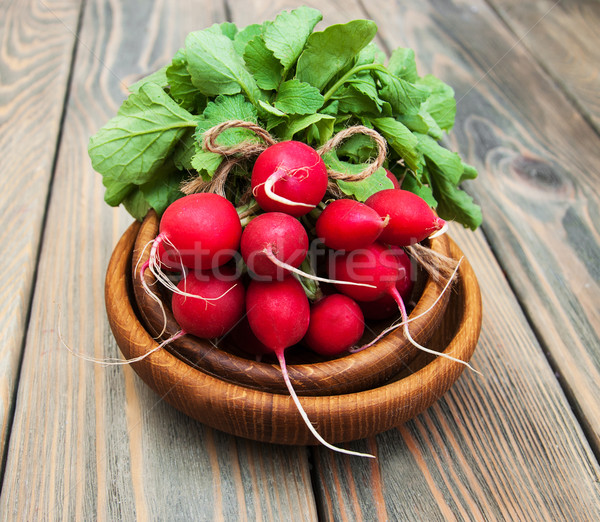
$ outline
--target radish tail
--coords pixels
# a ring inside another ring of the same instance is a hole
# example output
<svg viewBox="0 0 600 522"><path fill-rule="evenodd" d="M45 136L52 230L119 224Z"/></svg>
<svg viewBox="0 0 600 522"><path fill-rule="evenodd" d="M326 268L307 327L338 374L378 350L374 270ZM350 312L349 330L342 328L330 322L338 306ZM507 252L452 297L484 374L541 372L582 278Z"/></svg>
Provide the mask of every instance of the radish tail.
<svg viewBox="0 0 600 522"><path fill-rule="evenodd" d="M352 451L337 447L324 440L314 427L310 421L298 398L290 380L283 352L283 350L275 352L279 362L285 383L292 398L302 418L309 429L316 439L323 445L332 450L342 453L355 456L371 458L375 458L374 455Z"/></svg>
<svg viewBox="0 0 600 522"><path fill-rule="evenodd" d="M404 332L409 342L419 349L427 353L437 356L441 356L453 361L464 365L473 371L481 375L479 371L474 368L467 362L444 353L429 349L421 345L414 340L411 335L408 326L408 318L405 306L402 297L396 288L392 286L391 293L399 307L404 328Z"/></svg>
<svg viewBox="0 0 600 522"><path fill-rule="evenodd" d="M327 279L307 273L278 259L270 248L265 248L262 252L266 254L270 261L271 261L276 265L280 267L303 277L317 281L335 284L341 284L373 288L377 288L373 285L363 283L359 283L347 281Z"/></svg>
<svg viewBox="0 0 600 522"><path fill-rule="evenodd" d="M354 349L349 350L350 353L357 353L373 345L386 335L400 327L412 322L422 317L431 312L431 311L437 304L453 282L454 278L455 278L461 263L464 257L461 257L458 261L456 266L451 276L438 296L430 306L423 312L413 317L409 318L405 321L401 318L399 322L394 323L383 331L369 343Z"/></svg>
<svg viewBox="0 0 600 522"><path fill-rule="evenodd" d="M160 264L158 252L159 245L164 242L176 251L177 251L170 241L163 234L159 234L154 241L150 253L148 268L158 281L162 283L165 287L173 293L188 297L204 300L208 306L211 301L215 301L221 299L237 285L234 285L219 296L211 298L203 297L199 295L189 293L178 288L178 286L169 279L160 268ZM180 264L183 276L185 277L187 270L181 261L181 255L180 258Z"/></svg>
<svg viewBox="0 0 600 522"><path fill-rule="evenodd" d="M271 199L285 205L292 206L300 206L305 207L313 209L315 205L308 204L300 202L296 202L283 197L276 194L273 190L274 184L287 174L286 172L279 170L269 176L266 181L264 185L265 194Z"/></svg>
<svg viewBox="0 0 600 522"><path fill-rule="evenodd" d="M140 361L155 352L163 348L170 343L178 339L184 335L186 335L186 332L182 330L178 332L149 351L137 357L131 359L111 358L98 359L81 353L76 352L66 344L59 330L59 337L62 344L69 352L77 357L87 361L99 364L103 366L111 366L126 365Z"/></svg>

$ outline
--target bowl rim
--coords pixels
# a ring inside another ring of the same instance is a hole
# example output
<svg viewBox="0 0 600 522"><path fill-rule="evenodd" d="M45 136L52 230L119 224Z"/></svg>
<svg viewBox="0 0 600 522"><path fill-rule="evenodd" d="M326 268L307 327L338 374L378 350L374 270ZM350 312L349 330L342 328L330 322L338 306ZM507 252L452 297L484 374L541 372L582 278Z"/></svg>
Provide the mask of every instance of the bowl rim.
<svg viewBox="0 0 600 522"><path fill-rule="evenodd" d="M187 415L213 428L253 440L283 444L302 445L318 443L304 424L291 398L285 395L256 390L219 379L187 364L166 350L159 349L131 366L146 384L167 402ZM438 356L433 361L409 376L372 389L341 395L300 397L306 413L323 437L332 443L362 439L399 425L413 417L431 405L448 390L464 370L465 366ZM128 263L131 259L131 246L141 223L135 221L125 232L114 249L108 267L105 288L105 300L110 327L125 358L129 359L143 355L159 345L140 323L130 299L127 284ZM443 352L469 362L479 338L482 317L481 297L477 280L468 260L464 258L460 267L459 289L464 299L463 310L454 335ZM463 254L455 243L449 238L452 255L457 258Z"/></svg>
<svg viewBox="0 0 600 522"><path fill-rule="evenodd" d="M298 395L320 395L349 393L366 389L384 383L415 357L420 352L406 338L401 328L380 340L368 349L319 362L288 365L289 376ZM258 389L265 389L287 395L287 390L281 378L279 367L276 363L254 361L226 351L216 350L211 342L187 335L173 343L169 350L184 361L224 380ZM155 301L142 291L136 266L141 266L149 257L148 249L143 247L158 233L158 218L155 212L149 212L140 227L134 243L133 277L136 302L142 324L153 333L158 333L163 320L162 312ZM431 311L410 323L411 336L420 344L426 344L441 321L449 299L449 292L445 292ZM413 318L427 310L441 293L443 285L426 276L418 301L408 317ZM431 240L431 248L441 254L449 255L449 241L447 234ZM179 330L168 304L164 302L168 323L167 332L162 338L167 339ZM146 271L145 278L150 288L156 282L151 273Z"/></svg>

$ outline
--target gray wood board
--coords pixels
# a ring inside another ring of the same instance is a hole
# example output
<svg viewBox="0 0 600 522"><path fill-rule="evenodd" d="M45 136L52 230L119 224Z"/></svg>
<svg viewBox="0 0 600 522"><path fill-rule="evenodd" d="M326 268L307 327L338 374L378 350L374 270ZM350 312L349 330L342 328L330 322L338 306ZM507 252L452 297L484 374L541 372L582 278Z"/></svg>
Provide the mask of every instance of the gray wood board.
<svg viewBox="0 0 600 522"><path fill-rule="evenodd" d="M0 159L0 237L5 249L0 259L0 271L4 276L0 296L0 454L4 454L10 423L26 324L28 315L46 203L52 172L76 34L80 7L80 0L63 2L51 1L33 1L24 2L0 2L0 116L0 148L2 152Z"/></svg>
<svg viewBox="0 0 600 522"><path fill-rule="evenodd" d="M556 84L560 85L569 98L600 134L600 74L598 68L600 61L600 51L598 29L600 25L600 4L595 0L550 0L531 2L522 2L518 0L487 0L514 33L521 45L525 46L542 66Z"/></svg>
<svg viewBox="0 0 600 522"><path fill-rule="evenodd" d="M484 2L406 2L399 8L390 9L384 1L368 11L386 35L389 47L407 46L415 49L421 74L432 73L450 84L455 90L458 102L456 124L447 141L449 147L460 152L464 159L478 168L481 177L465 186L483 208L485 234L525 312L559 376L596 450L600 447L600 312L597 297L600 293L599 244L600 173L597 163L600 139L567 98Z"/></svg>
<svg viewBox="0 0 600 522"><path fill-rule="evenodd" d="M104 202L100 176L92 172L87 153L87 139L115 113L126 92L126 85L162 66L174 54L188 32L224 19L223 7L209 2L199 5L142 1L118 3L87 2L43 245L19 389L17 410L13 427L0 505L5 517L15 520L51 519L170 520L256 519L281 520L291 513L308 520L317 519L306 449L253 443L216 432L174 411L153 394L128 367L105 367L74 357L62 344L56 329L71 349L98 358L119 356L105 315L103 293L104 275L113 246L132 219L122 210L111 210Z"/></svg>
<svg viewBox="0 0 600 522"><path fill-rule="evenodd" d="M475 269L482 291L484 316L481 336L472 363L484 376L466 371L448 393L432 407L405 425L348 447L376 453L378 461L350 459L317 448L315 459L317 495L325 520L580 520L594 520L600 515L599 466L539 345L481 233L474 233L453 227L451 233Z"/></svg>

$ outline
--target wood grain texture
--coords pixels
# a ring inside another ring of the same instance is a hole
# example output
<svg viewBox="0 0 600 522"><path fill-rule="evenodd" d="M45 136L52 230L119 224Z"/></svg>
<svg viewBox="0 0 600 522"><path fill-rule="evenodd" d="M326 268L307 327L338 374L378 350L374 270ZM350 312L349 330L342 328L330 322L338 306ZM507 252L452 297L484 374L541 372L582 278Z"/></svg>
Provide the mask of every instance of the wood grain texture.
<svg viewBox="0 0 600 522"><path fill-rule="evenodd" d="M472 361L483 377L467 371L440 401L404 426L357 444L355 448L376 453L378 461L350 460L315 447L316 490L324 520L582 520L596 520L600 515L600 469L552 371L548 366L538 343L519 308L500 268L490 256L483 234L454 229L452 233L474 266L481 285L484 315L481 339Z"/></svg>
<svg viewBox="0 0 600 522"><path fill-rule="evenodd" d="M87 1L48 217L22 371L16 410L0 503L0 511L7 520L280 520L291 512L307 520L316 520L306 449L254 444L219 434L183 416L155 396L130 368L101 366L73 357L61 343L57 331L58 327L65 342L76 351L100 358L120 355L107 323L104 301L104 275L112 249L131 219L123 210L111 210L104 202L100 176L92 172L87 153L87 138L114 114L125 95L124 85L162 66L180 47L187 32L225 18L221 3L141 1L119 2Z"/></svg>
<svg viewBox="0 0 600 522"><path fill-rule="evenodd" d="M478 168L481 177L466 186L483 208L484 218L483 230L552 362L596 449L600 449L600 323L598 260L600 256L600 172L597 165L600 138L506 28L483 2L415 2L393 8L385 2L374 4L369 13L387 36L388 47L403 45L416 49L421 74L433 73L454 87L458 101L456 124L449 137L449 146Z"/></svg>
<svg viewBox="0 0 600 522"><path fill-rule="evenodd" d="M565 91L573 103L600 133L600 72L598 68L600 61L600 4L595 0L550 0L531 2L521 2L517 0L488 0L489 3L520 40L520 44L524 45L541 64L551 77L553 81Z"/></svg>
<svg viewBox="0 0 600 522"><path fill-rule="evenodd" d="M77 0L7 2L0 2L0 148L0 240L4 246L4 253L0 259L0 272L5 275L0 291L0 455L4 454L24 335L42 226L70 68L81 1Z"/></svg>

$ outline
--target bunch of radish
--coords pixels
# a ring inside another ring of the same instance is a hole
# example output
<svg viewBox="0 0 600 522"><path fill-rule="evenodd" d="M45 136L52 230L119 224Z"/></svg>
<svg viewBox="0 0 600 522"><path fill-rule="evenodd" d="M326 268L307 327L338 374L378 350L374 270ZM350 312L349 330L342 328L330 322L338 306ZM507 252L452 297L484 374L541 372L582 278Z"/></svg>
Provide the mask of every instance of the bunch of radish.
<svg viewBox="0 0 600 522"><path fill-rule="evenodd" d="M254 352L273 353L277 358L288 390L309 429L323 445L344 453L367 456L330 445L318 433L307 417L289 379L284 353L287 348L301 343L323 356L337 356L356 346L365 331L365 316L378 319L399 311L409 341L421 348L409 335L405 302L412 289L410 260L402 248L444 231L446 225L420 197L398 188L382 190L363 203L352 199L324 201L328 185L327 169L319 154L309 146L294 140L271 145L259 155L252 170L251 190L261 210L244 228L233 204L222 196L210 193L191 194L176 201L162 215L158 237L153 241L149 262L141 268L141 275L148 269L173 292L172 303L173 313L183 332L203 338L220 337L237 328L246 328L255 337ZM322 246L318 250L327 254L325 273L318 275L302 270L309 251L309 235L302 216L319 214L309 232ZM310 302L302 282L307 278L327 282L332 291ZM179 270L180 280L177 285L165 274L165 270Z"/></svg>

